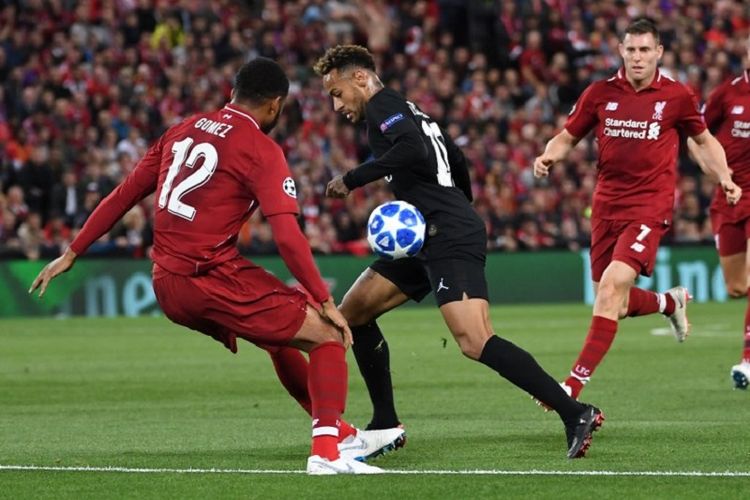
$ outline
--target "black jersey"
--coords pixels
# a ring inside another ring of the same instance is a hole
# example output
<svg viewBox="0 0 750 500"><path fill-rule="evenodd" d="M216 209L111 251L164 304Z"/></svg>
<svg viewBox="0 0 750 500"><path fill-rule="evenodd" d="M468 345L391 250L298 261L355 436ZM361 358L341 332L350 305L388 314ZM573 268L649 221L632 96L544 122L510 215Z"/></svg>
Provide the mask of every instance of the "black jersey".
<svg viewBox="0 0 750 500"><path fill-rule="evenodd" d="M365 113L368 129L368 140L375 159L364 163L346 174L343 181L350 190L384 177L389 184L396 198L410 203L418 208L426 218L428 229L427 242L448 241L460 244L462 239L484 231L484 224L471 205L471 189L468 171L464 155L447 134L428 116L394 90L386 88L374 95L367 103Z"/></svg>

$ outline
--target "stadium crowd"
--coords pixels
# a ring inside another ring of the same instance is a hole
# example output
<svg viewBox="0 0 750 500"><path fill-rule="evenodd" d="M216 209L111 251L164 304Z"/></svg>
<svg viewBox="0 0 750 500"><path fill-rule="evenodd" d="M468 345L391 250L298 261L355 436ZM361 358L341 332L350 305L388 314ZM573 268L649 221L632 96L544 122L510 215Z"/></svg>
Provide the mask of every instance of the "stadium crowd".
<svg viewBox="0 0 750 500"><path fill-rule="evenodd" d="M168 127L195 112L221 107L229 98L234 73L241 63L257 55L277 59L293 81L283 118L272 135L282 145L296 179L304 229L315 252L365 254L364 225L371 209L390 196L384 182L356 191L345 201L324 198L326 181L368 158L365 131L336 115L311 65L329 45L358 42L374 52L385 84L400 91L439 122L462 148L471 165L475 206L487 223L490 249L509 251L560 248L578 249L588 244L590 201L596 177L596 144L589 137L543 182L533 180L531 165L547 140L559 130L580 93L591 81L610 76L620 64L618 37L631 18L646 15L657 20L665 47L661 71L689 85L702 102L716 85L741 70L750 21L750 3L727 0L606 0L594 2L567 0L492 1L472 0L353 0L239 1L223 0L0 0L0 257L44 258L59 254L99 202L133 168L150 143ZM688 159L682 158L674 224L668 241L674 244L712 241L707 209L715 186ZM152 199L133 209L89 250L89 254L146 256L151 242ZM276 252L269 227L258 215L243 228L239 244L250 255Z"/></svg>

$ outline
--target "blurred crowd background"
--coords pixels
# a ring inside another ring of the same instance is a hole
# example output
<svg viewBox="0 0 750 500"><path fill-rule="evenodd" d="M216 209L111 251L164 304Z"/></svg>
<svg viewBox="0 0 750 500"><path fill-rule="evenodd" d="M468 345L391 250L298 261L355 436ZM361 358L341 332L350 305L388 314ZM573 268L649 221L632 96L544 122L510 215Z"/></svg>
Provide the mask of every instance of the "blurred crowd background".
<svg viewBox="0 0 750 500"><path fill-rule="evenodd" d="M368 158L365 131L336 115L311 66L327 47L337 43L359 43L374 52L383 83L402 92L440 123L462 148L470 163L476 208L487 223L490 250L513 251L585 247L590 239L589 207L596 176L596 145L591 137L581 142L565 164L557 165L547 181L535 181L531 168L533 159L561 126L581 91L594 80L609 77L619 68L618 39L632 18L647 15L658 22L665 50L661 70L690 86L702 102L721 81L742 70L750 18L750 2L722 0L583 1L565 0L492 1L488 0L353 0L240 1L172 0L0 0L0 256L35 259L55 256L66 247L94 208L133 168L150 143L167 128L195 112L218 108L228 101L235 71L245 61L259 55L277 59L293 81L284 115L272 136L282 145L296 181L304 229L315 252L367 254L364 230L369 210L391 196L383 182L356 191L345 201L324 198L325 183ZM682 158L670 244L705 243L713 241L707 211L714 185L686 158ZM151 243L152 198L133 209L90 250L90 254L147 256ZM276 252L269 227L258 214L244 226L239 242L248 255Z"/></svg>

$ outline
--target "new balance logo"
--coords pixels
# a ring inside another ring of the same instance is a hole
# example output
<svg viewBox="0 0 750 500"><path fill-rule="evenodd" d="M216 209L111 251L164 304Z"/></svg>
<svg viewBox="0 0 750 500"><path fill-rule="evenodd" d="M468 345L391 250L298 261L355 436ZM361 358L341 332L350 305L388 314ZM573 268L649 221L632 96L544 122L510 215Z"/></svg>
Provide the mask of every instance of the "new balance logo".
<svg viewBox="0 0 750 500"><path fill-rule="evenodd" d="M736 105L732 107L731 114L736 114L738 115L743 113L744 111L744 106L740 105Z"/></svg>
<svg viewBox="0 0 750 500"><path fill-rule="evenodd" d="M441 278L437 289L436 292L437 293L444 289L449 291L449 287L445 285L444 284L444 278Z"/></svg>
<svg viewBox="0 0 750 500"><path fill-rule="evenodd" d="M618 109L618 102L608 102L605 107L605 111L614 111Z"/></svg>
<svg viewBox="0 0 750 500"><path fill-rule="evenodd" d="M224 119L230 119L234 116L230 114L225 114L221 117Z"/></svg>

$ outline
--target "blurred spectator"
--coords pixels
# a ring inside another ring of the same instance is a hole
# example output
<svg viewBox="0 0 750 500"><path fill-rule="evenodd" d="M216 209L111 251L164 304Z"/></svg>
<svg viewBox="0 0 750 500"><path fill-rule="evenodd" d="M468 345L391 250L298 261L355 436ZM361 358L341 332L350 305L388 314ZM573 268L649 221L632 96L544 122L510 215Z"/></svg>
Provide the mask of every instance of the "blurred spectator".
<svg viewBox="0 0 750 500"><path fill-rule="evenodd" d="M74 171L68 170L62 174L62 182L53 186L50 198L50 210L52 216L61 217L65 224L69 226L73 226L81 202L76 175Z"/></svg>

